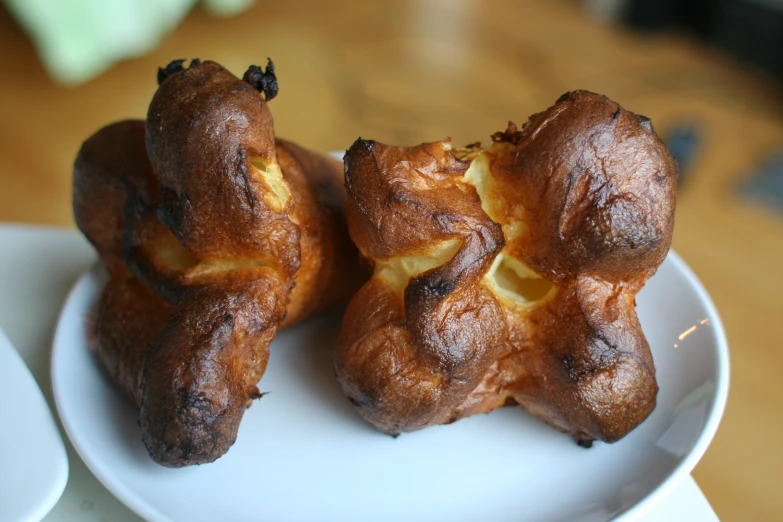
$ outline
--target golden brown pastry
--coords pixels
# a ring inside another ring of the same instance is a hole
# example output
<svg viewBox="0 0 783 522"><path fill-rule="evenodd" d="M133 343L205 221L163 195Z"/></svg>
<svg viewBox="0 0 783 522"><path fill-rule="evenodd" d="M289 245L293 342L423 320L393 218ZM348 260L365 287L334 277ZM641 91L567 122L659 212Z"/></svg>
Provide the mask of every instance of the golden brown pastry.
<svg viewBox="0 0 783 522"><path fill-rule="evenodd" d="M99 359L118 385L139 407L143 440L154 461L173 467L210 462L224 454L235 440L244 411L260 394L256 385L266 369L270 343L279 329L350 296L362 282L357 253L346 232L343 210L345 200L340 163L274 137L273 121L266 102L278 92L271 61L266 71L252 66L242 81L214 62L194 62L187 68L178 60L159 72L160 86L150 105L146 123L139 121L120 122L102 129L82 146L74 168L74 208L77 224L97 250L111 277L100 300L97 324Z"/></svg>
<svg viewBox="0 0 783 522"><path fill-rule="evenodd" d="M96 328L98 358L118 386L139 406L141 402L141 374L146 354L158 331L170 314L171 305L134 277L127 268L123 259L124 209L130 194L151 203L156 197L156 179L146 155L144 121L128 120L107 125L84 143L77 156L74 167L73 202L75 220L80 229L96 248L101 261L109 273L110 278L99 302Z"/></svg>
<svg viewBox="0 0 783 522"><path fill-rule="evenodd" d="M364 418L390 435L415 430L516 403L588 447L594 440L617 441L644 420L655 407L657 388L652 357L636 316L634 296L664 259L669 248L673 226L677 173L674 161L646 118L630 113L603 96L579 90L562 96L548 111L534 115L520 131L511 123L506 131L493 135L494 144L484 151L477 146L454 150L448 140L404 149L359 139L345 157L349 232L362 253L374 265L374 275L353 298L347 310L335 358L335 371L345 392Z"/></svg>

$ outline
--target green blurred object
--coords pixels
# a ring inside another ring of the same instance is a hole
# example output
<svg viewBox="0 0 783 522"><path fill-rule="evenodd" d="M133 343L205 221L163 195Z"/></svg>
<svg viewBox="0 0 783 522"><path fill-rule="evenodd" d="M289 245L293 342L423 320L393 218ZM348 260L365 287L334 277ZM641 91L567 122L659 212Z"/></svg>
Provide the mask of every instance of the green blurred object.
<svg viewBox="0 0 783 522"><path fill-rule="evenodd" d="M174 29L198 0L5 0L7 7L34 42L42 62L55 81L67 85L75 85L93 78L121 59L142 55L152 50L165 35ZM204 0L204 4L210 12L217 16L232 16L248 8L255 0Z"/></svg>

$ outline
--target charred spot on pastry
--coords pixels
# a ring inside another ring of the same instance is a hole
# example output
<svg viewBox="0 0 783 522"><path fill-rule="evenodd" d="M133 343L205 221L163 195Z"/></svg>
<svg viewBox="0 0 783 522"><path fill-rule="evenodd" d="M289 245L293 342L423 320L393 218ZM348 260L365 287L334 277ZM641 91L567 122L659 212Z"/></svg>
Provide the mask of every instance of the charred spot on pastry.
<svg viewBox="0 0 783 522"><path fill-rule="evenodd" d="M166 79L176 73L184 70L183 62L184 64L185 60L183 59L177 59L172 61L164 68L158 68L157 79L159 86Z"/></svg>
<svg viewBox="0 0 783 522"><path fill-rule="evenodd" d="M265 99L269 101L278 95L279 88L275 72L274 63L269 57L265 70L262 70L260 66L251 65L245 73L242 79L251 85L258 91L264 94Z"/></svg>
<svg viewBox="0 0 783 522"><path fill-rule="evenodd" d="M421 292L428 297L436 299L441 299L450 295L456 287L458 280L438 274L425 274L419 277L413 278L406 289L406 302L407 300L407 294L415 295Z"/></svg>
<svg viewBox="0 0 783 522"><path fill-rule="evenodd" d="M375 140L366 140L359 137L346 152L344 162L346 176L351 176L349 166L355 161L354 157L364 153L369 154L373 153L376 142ZM350 179L347 177L346 179L347 183Z"/></svg>
<svg viewBox="0 0 783 522"><path fill-rule="evenodd" d="M641 115L637 115L637 118L641 126L648 130L652 130L652 126L651 119L648 117Z"/></svg>
<svg viewBox="0 0 783 522"><path fill-rule="evenodd" d="M256 400L260 399L266 395L270 393L271 392L259 392L261 391L257 389L259 388L255 388L255 389L250 395L250 399L252 400Z"/></svg>
<svg viewBox="0 0 783 522"><path fill-rule="evenodd" d="M596 375L597 369L593 367L586 368L575 360L573 356L570 354L563 358L563 364L568 374L569 379L573 382L578 383L584 380L586 377Z"/></svg>
<svg viewBox="0 0 783 522"><path fill-rule="evenodd" d="M439 297L443 297L447 296L452 293L456 286L456 281L447 280L445 281L441 281L427 288L431 290L433 295Z"/></svg>
<svg viewBox="0 0 783 522"><path fill-rule="evenodd" d="M572 93L570 90L562 95L557 99L555 103L558 104L562 102L568 101L571 97Z"/></svg>
<svg viewBox="0 0 783 522"><path fill-rule="evenodd" d="M160 189L160 201L156 210L156 214L159 220L171 230L181 230L185 219L185 214L187 210L187 200L184 198L180 198L176 192L168 187L162 186Z"/></svg>
<svg viewBox="0 0 783 522"><path fill-rule="evenodd" d="M167 78L177 73L185 70L184 63L186 59L177 59L172 61L164 68L158 68L157 80L159 85ZM191 68L200 65L201 61L199 58L193 58L188 68Z"/></svg>
<svg viewBox="0 0 783 522"><path fill-rule="evenodd" d="M365 172L363 165L369 159L373 159L374 149L376 142L373 140L365 140L359 137L346 152L344 159L345 187L348 193L354 198L354 202L359 213L363 215L368 215L370 211L364 198L355 196L360 189L356 182L361 180L354 176L355 171ZM374 171L367 171L368 174L372 172L377 172L377 163L374 163Z"/></svg>
<svg viewBox="0 0 783 522"><path fill-rule="evenodd" d="M178 390L180 398L180 408L185 409L191 408L200 409L204 409L204 405L208 405L208 401L197 393L193 393L187 387L183 387Z"/></svg>
<svg viewBox="0 0 783 522"><path fill-rule="evenodd" d="M507 396L509 397L506 397L501 407L511 407L515 406L519 404L517 400L512 396Z"/></svg>
<svg viewBox="0 0 783 522"><path fill-rule="evenodd" d="M568 355L564 357L562 361L565 368L570 378L575 368L575 363L574 359L572 355Z"/></svg>
<svg viewBox="0 0 783 522"><path fill-rule="evenodd" d="M588 438L583 438L583 436L577 435L575 438L576 443L581 447L588 449L592 447L594 442L594 439Z"/></svg>
<svg viewBox="0 0 783 522"><path fill-rule="evenodd" d="M223 315L222 322L219 327L231 329L234 327L235 320L233 312L226 312ZM225 349L225 345L221 347Z"/></svg>
<svg viewBox="0 0 783 522"><path fill-rule="evenodd" d="M481 142L475 142L465 146L464 148L468 150L476 150L481 149Z"/></svg>
<svg viewBox="0 0 783 522"><path fill-rule="evenodd" d="M184 441L179 447L180 455L179 459L169 459L164 465L171 467L179 467L180 461L186 461L198 452L194 448L194 444L190 441ZM165 457L165 453L161 453L161 457Z"/></svg>
<svg viewBox="0 0 783 522"><path fill-rule="evenodd" d="M497 132L491 135L491 138L494 143L501 143L505 142L517 146L526 137L523 131L518 129L517 125L510 120L506 130Z"/></svg>
<svg viewBox="0 0 783 522"><path fill-rule="evenodd" d="M177 73L185 70L184 64L186 60L184 59L177 59L172 61L164 68L158 68L157 79L159 85L169 77ZM199 65L202 62L197 57L191 60L189 68Z"/></svg>

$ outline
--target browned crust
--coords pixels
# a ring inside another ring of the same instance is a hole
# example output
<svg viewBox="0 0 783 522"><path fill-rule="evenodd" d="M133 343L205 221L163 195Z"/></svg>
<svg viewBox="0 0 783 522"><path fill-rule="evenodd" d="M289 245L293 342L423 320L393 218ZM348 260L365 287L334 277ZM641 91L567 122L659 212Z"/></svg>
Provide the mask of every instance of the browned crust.
<svg viewBox="0 0 783 522"><path fill-rule="evenodd" d="M283 327L293 324L305 318L315 311L347 299L366 277L365 272L358 267L359 255L348 234L346 226L345 207L347 199L343 187L343 164L334 159L314 153L289 141L276 139L276 149L277 160L292 191L293 200L292 219L301 230L300 251L300 268L294 278L295 283L288 299L287 314Z"/></svg>
<svg viewBox="0 0 783 522"><path fill-rule="evenodd" d="M226 280L214 285L193 286L158 334L145 361L142 382L143 395L139 420L144 442L152 458L161 464L177 467L187 464L210 462L223 455L235 441L240 422L251 399L260 396L256 384L264 373L269 355L268 346L276 334L285 314L285 288L275 270L265 267L236 271Z"/></svg>
<svg viewBox="0 0 783 522"><path fill-rule="evenodd" d="M657 390L653 361L634 309L634 296L662 262L670 245L674 219L676 164L646 119L624 110L608 98L581 90L563 96L551 109L533 116L521 130L513 125L492 137L495 144L485 152L493 181L483 203L490 204L492 219L482 208L482 202L464 175L477 148L454 153L447 142L400 149L358 139L346 156L346 184L349 194L349 231L360 250L377 268L395 257L410 256L458 236L463 245L450 260L411 279L402 291L385 281L382 269L357 293L348 307L335 358L336 373L346 394L365 418L381 430L394 434L452 421L471 414L488 412L512 400L587 446L596 439L612 442L624 436L647 417L654 407ZM485 276L499 253L522 264L553 284L554 290L532 307L521 307L494 291Z"/></svg>
<svg viewBox="0 0 783 522"><path fill-rule="evenodd" d="M107 127L87 141L78 155L74 176L74 206L76 219L113 275L103 294L98 318L99 358L116 384L140 406L141 436L152 458L163 465L174 467L211 462L225 453L233 443L246 406L260 395L256 386L266 367L270 343L279 329L350 296L363 281L356 251L348 237L343 214L342 175L339 164L288 142L275 141L271 113L259 92L212 61L168 70L150 106L147 123L137 122ZM258 168L279 164L282 176L271 184ZM275 188L289 195L275 198Z"/></svg>
<svg viewBox="0 0 783 522"><path fill-rule="evenodd" d="M562 96L555 105L546 111L532 116L521 132L524 139L507 153L497 155L493 171L507 197L523 207L532 233L514 249L527 265L557 282L577 273L589 273L611 280L639 279L642 284L662 262L669 248L673 229L677 172L675 160L655 133L648 118L631 113L604 96L584 91L576 91Z"/></svg>
<svg viewBox="0 0 783 522"><path fill-rule="evenodd" d="M107 126L91 137L82 145L74 164L73 189L73 207L76 224L85 236L96 248L103 261L112 273L126 271L122 258L122 239L124 228L123 214L128 193L132 192L148 199L153 198L156 184L155 177L146 155L145 140L145 122L141 120L125 120Z"/></svg>
<svg viewBox="0 0 783 522"><path fill-rule="evenodd" d="M161 84L150 105L147 118L147 152L158 178L161 197L156 209L157 217L177 238L186 249L201 260L208 261L230 258L260 258L291 276L299 269L299 229L290 219L290 207L277 211L269 207L261 196L269 191L251 170L251 158L257 157L270 164L276 159L272 117L267 104L255 89L215 63L207 61L169 77Z"/></svg>
<svg viewBox="0 0 783 522"><path fill-rule="evenodd" d="M96 329L98 341L97 354L105 370L122 391L129 397L137 407L141 407L142 395L142 373L147 356L158 333L171 315L171 305L134 276L111 278L104 289L98 307Z"/></svg>

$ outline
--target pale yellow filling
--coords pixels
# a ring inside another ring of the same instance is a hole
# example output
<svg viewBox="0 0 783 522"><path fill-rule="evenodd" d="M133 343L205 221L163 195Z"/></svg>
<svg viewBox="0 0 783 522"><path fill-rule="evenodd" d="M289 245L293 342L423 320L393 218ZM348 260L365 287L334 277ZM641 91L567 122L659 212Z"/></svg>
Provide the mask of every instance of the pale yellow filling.
<svg viewBox="0 0 783 522"><path fill-rule="evenodd" d="M192 253L183 246L171 232L167 232L167 237L156 246L155 252L159 260L167 267L175 271L181 271L186 270L198 265L199 261Z"/></svg>
<svg viewBox="0 0 783 522"><path fill-rule="evenodd" d="M481 202L482 208L486 214L496 222L499 220L501 209L496 200L491 195L494 183L490 173L489 158L486 153L482 152L474 156L468 169L460 181L471 185L475 188Z"/></svg>
<svg viewBox="0 0 783 522"><path fill-rule="evenodd" d="M484 284L497 296L507 303L526 308L539 304L554 296L556 290L553 284L536 273L519 260L502 251L495 259L484 277ZM461 181L474 187L481 201L482 209L493 221L502 224L504 236L508 243L527 233L528 227L524 220L524 210L521 205L514 205L510 211L506 208L507 203L491 174L491 153L486 150L467 155L466 159L472 158L471 164Z"/></svg>
<svg viewBox="0 0 783 522"><path fill-rule="evenodd" d="M498 195L499 189L493 179L490 165L491 153L487 151L482 151L469 154L464 159L472 159L470 166L460 181L474 187L481 201L483 211L494 221L502 224L504 235L508 241L513 241L527 232L527 226L524 220L524 210L521 205L515 205L510 213L506 208L506 200Z"/></svg>
<svg viewBox="0 0 783 522"><path fill-rule="evenodd" d="M200 264L189 271L189 277L198 277L205 274L216 273L222 273L231 271L236 269L247 268L252 268L264 266L269 266L262 260L241 259L221 260L206 261L199 263Z"/></svg>
<svg viewBox="0 0 783 522"><path fill-rule="evenodd" d="M270 190L264 194L263 199L266 204L275 211L283 211L291 199L291 194L286 182L284 181L280 167L277 163L267 163L261 156L251 156L251 162L254 172Z"/></svg>
<svg viewBox="0 0 783 522"><path fill-rule="evenodd" d="M556 294L556 287L517 259L504 252L497 255L483 279L483 284L504 302L515 307L530 308L551 299ZM457 156L464 160L471 160L471 164L462 178L457 181L474 186L480 199L483 211L495 222L502 223L504 235L507 241L511 241L528 232L527 225L524 221L524 209L517 204L509 212L505 206L507 201L496 193L499 189L491 174L491 153L487 151L473 151L460 155L461 151L457 151ZM383 279L399 293L403 293L411 278L446 263L452 259L464 242L460 239L452 239L442 242L432 249L409 256L399 257L376 261L374 276ZM450 150L450 144L444 144L444 148Z"/></svg>
<svg viewBox="0 0 783 522"><path fill-rule="evenodd" d="M376 261L374 276L382 279L392 286L396 291L402 293L407 286L410 279L433 268L440 266L451 260L462 244L462 239L453 239L442 242L433 249L411 256L398 257Z"/></svg>
<svg viewBox="0 0 783 522"><path fill-rule="evenodd" d="M499 297L505 301L523 307L528 308L540 303L554 296L555 288L553 284L540 276L516 258L500 253L495 259L484 278L485 285L489 288Z"/></svg>

